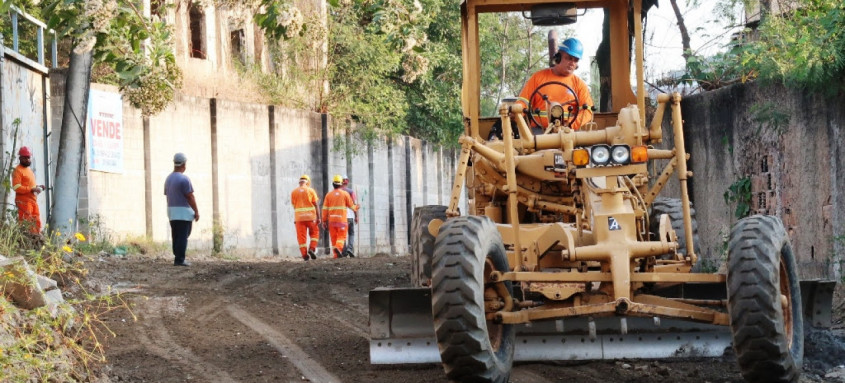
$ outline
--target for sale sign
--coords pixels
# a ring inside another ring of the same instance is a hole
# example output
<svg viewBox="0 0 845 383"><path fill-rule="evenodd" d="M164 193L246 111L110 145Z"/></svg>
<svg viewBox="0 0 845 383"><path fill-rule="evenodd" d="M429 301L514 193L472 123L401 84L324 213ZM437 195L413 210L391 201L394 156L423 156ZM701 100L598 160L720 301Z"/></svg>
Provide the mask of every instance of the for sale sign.
<svg viewBox="0 0 845 383"><path fill-rule="evenodd" d="M117 173L123 173L123 138L122 99L120 94L101 91L91 89L89 98L87 126L88 150L88 159L89 169L106 172Z"/></svg>

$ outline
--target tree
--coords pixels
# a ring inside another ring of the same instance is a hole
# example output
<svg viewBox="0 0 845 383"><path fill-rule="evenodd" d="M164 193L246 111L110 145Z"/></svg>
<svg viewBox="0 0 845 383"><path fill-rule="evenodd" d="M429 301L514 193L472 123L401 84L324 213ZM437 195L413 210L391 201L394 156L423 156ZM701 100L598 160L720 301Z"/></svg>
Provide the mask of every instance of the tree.
<svg viewBox="0 0 845 383"><path fill-rule="evenodd" d="M794 8L785 10L780 14L772 14L764 17L758 31L759 39L746 43L737 53L744 68L757 74L761 80L781 82L787 85L832 94L845 90L845 24L845 3L839 0L803 0L795 2Z"/></svg>

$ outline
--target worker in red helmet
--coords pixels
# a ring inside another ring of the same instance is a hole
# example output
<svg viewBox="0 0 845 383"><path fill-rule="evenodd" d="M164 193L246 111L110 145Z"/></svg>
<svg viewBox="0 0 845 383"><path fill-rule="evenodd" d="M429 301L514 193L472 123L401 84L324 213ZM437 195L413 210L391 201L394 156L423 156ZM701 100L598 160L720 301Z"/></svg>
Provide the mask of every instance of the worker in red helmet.
<svg viewBox="0 0 845 383"><path fill-rule="evenodd" d="M28 147L24 146L18 151L19 163L14 169L12 175L12 189L15 193L15 201L18 211L18 222L28 228L31 233L35 234L39 234L41 230L40 212L37 200L38 194L45 190L45 186L36 184L34 172L30 169L32 153Z"/></svg>
<svg viewBox="0 0 845 383"><path fill-rule="evenodd" d="M335 258L340 258L344 256L343 251L347 236L348 225L347 220L347 207L357 211L359 207L353 203L351 196L347 192L343 190L343 181L341 175L335 175L332 182L334 190L325 195L322 213L323 225L328 228L333 252Z"/></svg>

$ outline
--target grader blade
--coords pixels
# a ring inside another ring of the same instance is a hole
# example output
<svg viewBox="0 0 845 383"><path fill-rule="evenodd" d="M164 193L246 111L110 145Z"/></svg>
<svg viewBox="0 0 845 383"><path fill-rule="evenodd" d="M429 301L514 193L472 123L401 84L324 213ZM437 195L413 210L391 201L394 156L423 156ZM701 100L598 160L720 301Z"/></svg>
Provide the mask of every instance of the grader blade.
<svg viewBox="0 0 845 383"><path fill-rule="evenodd" d="M535 322L529 325L517 325L517 330L514 360L518 361L615 359L622 358L661 358L721 356L730 345L731 339L730 332L724 327L677 320L628 317L607 317L603 318L571 318L559 320ZM370 358L372 364L395 364L440 363L440 355L435 338L431 310L431 296L429 288L378 288L370 292Z"/></svg>

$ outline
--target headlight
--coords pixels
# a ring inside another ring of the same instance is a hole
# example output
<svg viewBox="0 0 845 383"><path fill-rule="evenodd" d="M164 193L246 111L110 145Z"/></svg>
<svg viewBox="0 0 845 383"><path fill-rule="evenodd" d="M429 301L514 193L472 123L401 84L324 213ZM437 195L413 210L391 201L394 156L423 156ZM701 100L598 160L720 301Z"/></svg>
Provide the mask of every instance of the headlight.
<svg viewBox="0 0 845 383"><path fill-rule="evenodd" d="M614 145L611 150L611 156L613 163L618 164L622 164L622 165L630 163L630 148L626 145Z"/></svg>
<svg viewBox="0 0 845 383"><path fill-rule="evenodd" d="M591 148L591 160L594 165L604 166L608 164L610 160L610 147L606 145L596 145Z"/></svg>

